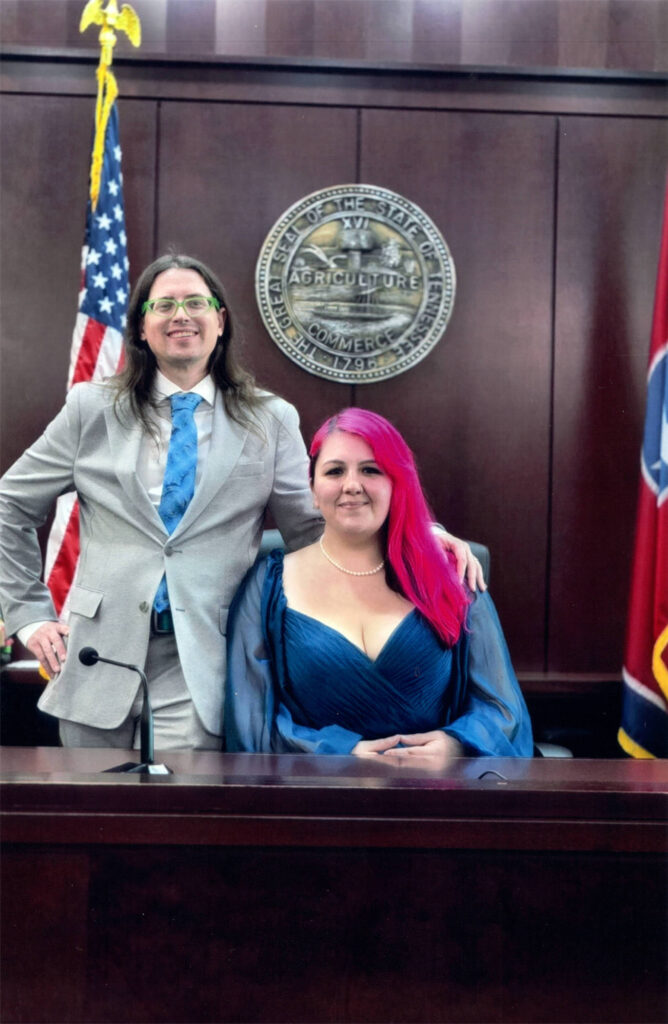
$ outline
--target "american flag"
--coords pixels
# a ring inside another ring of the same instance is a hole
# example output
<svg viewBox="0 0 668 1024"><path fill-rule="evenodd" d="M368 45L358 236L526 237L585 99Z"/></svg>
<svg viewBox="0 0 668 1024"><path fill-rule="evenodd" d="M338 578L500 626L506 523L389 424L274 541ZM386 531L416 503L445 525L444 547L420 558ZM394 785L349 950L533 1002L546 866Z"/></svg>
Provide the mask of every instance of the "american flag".
<svg viewBox="0 0 668 1024"><path fill-rule="evenodd" d="M622 748L633 757L668 757L668 191L667 187L664 209L663 229L656 290L647 385L647 404L641 463L641 476L623 677L624 681L622 723L617 737Z"/></svg>
<svg viewBox="0 0 668 1024"><path fill-rule="evenodd" d="M67 389L80 381L101 380L114 374L124 362L122 342L129 292L129 266L127 254L117 107L114 101L111 108L105 134L101 179L97 202L88 201L84 242L81 260L81 282L77 316L72 341ZM79 554L78 505L75 494L66 494L58 501L46 552L45 575L58 615L67 619L69 593L74 577Z"/></svg>

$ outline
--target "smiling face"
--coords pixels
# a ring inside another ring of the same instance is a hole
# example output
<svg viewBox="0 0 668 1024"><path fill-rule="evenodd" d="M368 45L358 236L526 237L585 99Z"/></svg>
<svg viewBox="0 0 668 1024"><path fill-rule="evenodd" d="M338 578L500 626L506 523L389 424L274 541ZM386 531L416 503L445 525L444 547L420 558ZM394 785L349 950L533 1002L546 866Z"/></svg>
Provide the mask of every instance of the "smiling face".
<svg viewBox="0 0 668 1024"><path fill-rule="evenodd" d="M155 357L160 371L170 379L185 372L195 381L203 378L208 371L209 360L219 338L222 334L225 321L225 310L210 309L200 315L190 316L183 307L178 307L172 317L161 317L149 311L144 316L140 334L141 339L145 340ZM208 296L212 294L204 279L194 269L170 268L157 276L151 288L148 299L173 298L180 301L195 295Z"/></svg>
<svg viewBox="0 0 668 1024"><path fill-rule="evenodd" d="M392 482L376 463L371 446L359 436L341 431L334 431L323 443L316 461L312 486L315 506L321 511L328 530L334 530L343 534L370 536L378 532L388 516L392 491Z"/></svg>

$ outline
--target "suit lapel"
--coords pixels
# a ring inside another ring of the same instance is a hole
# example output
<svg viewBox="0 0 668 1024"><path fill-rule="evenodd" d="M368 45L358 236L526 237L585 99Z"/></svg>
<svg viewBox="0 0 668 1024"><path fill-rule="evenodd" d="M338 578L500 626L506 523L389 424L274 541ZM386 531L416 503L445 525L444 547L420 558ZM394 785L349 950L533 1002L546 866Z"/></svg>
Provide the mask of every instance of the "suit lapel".
<svg viewBox="0 0 668 1024"><path fill-rule="evenodd" d="M227 480L239 457L246 441L248 430L231 419L226 413L222 393L217 389L214 406L211 443L205 467L192 499L174 533L175 536L186 529L206 508Z"/></svg>
<svg viewBox="0 0 668 1024"><path fill-rule="evenodd" d="M162 533L166 535L166 529L146 490L137 478L137 468L143 433L142 426L127 407L127 402L121 401L119 405L119 413L117 416L112 405L105 408L105 418L114 470L121 486L127 497L148 522Z"/></svg>

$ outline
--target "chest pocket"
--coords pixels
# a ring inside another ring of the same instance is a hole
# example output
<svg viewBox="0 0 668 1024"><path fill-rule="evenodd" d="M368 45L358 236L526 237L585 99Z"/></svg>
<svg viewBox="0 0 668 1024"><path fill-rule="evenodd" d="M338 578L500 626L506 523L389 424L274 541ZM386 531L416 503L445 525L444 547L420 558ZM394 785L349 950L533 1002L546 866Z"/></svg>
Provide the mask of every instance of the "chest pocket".
<svg viewBox="0 0 668 1024"><path fill-rule="evenodd" d="M81 615L87 618L94 618L104 596L102 592L92 590L76 584L72 589L70 599L70 612Z"/></svg>

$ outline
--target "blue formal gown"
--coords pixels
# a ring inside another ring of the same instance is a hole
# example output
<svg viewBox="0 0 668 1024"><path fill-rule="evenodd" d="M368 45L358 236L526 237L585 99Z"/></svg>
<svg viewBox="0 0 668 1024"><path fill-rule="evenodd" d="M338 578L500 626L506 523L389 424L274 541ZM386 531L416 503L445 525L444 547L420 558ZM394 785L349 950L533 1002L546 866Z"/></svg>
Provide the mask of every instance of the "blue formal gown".
<svg viewBox="0 0 668 1024"><path fill-rule="evenodd" d="M489 595L477 593L469 609L467 627L454 647L446 647L417 609L410 612L393 631L375 661L336 630L288 607L282 585L283 553L276 550L250 570L236 597L229 614L227 679L224 722L224 748L229 751L296 752L348 754L360 739L373 739L400 733L425 732L440 728L463 743L465 755L532 756L533 744L529 715L512 667L496 611Z"/></svg>

